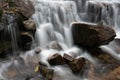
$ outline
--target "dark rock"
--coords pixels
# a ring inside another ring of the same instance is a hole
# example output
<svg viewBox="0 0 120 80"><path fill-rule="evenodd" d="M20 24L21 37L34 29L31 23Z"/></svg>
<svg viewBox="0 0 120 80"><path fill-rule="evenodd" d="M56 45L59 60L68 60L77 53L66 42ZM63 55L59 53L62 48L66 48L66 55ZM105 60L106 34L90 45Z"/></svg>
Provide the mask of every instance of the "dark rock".
<svg viewBox="0 0 120 80"><path fill-rule="evenodd" d="M64 60L63 60L62 56L56 53L57 54L55 54L48 59L49 64L52 65L63 65L64 64Z"/></svg>
<svg viewBox="0 0 120 80"><path fill-rule="evenodd" d="M84 58L80 58L78 59L74 59L74 61L68 63L68 65L71 69L73 73L79 73L82 69L85 64L85 59Z"/></svg>
<svg viewBox="0 0 120 80"><path fill-rule="evenodd" d="M23 50L27 50L31 49L31 48L33 37L29 32L22 32L21 35L21 47Z"/></svg>
<svg viewBox="0 0 120 80"><path fill-rule="evenodd" d="M71 62L75 59L69 55L65 53L63 56L64 60L64 62L69 63L67 62Z"/></svg>
<svg viewBox="0 0 120 80"><path fill-rule="evenodd" d="M73 23L72 26L72 32L75 45L76 44L82 46L92 47L96 47L102 45L108 44L109 42L113 40L116 35L115 31L111 28L107 26L97 25L90 24L84 23Z"/></svg>
<svg viewBox="0 0 120 80"><path fill-rule="evenodd" d="M36 55L37 54L41 52L41 50L42 49L38 48L36 49L35 50Z"/></svg>

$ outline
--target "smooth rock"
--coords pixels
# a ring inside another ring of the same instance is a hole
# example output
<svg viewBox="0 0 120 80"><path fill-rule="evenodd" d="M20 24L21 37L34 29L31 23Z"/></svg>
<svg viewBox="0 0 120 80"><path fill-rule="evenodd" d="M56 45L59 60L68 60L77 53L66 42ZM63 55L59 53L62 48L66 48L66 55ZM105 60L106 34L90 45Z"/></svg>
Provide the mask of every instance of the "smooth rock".
<svg viewBox="0 0 120 80"><path fill-rule="evenodd" d="M106 26L93 24L87 23L73 23L72 26L72 32L74 43L80 46L93 47L97 47L101 45L105 45L112 41L112 39L113 41L116 35L115 31L109 26L110 27Z"/></svg>

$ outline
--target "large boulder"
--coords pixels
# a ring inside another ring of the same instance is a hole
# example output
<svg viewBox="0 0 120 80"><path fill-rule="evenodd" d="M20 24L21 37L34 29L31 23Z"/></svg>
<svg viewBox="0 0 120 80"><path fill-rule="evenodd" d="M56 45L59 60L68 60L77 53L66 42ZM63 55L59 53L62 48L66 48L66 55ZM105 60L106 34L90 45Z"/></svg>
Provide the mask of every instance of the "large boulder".
<svg viewBox="0 0 120 80"><path fill-rule="evenodd" d="M35 12L35 8L33 6L31 1L30 0L24 1L26 0L9 0L5 1L0 1L0 10L9 9L7 8L15 7L20 10L18 11L24 16L27 18L31 17L34 12Z"/></svg>
<svg viewBox="0 0 120 80"><path fill-rule="evenodd" d="M101 25L99 23L99 25L87 23L73 23L72 26L72 32L74 43L80 46L93 47L98 47L98 46L107 44L111 41L113 40L116 35L115 31L110 27Z"/></svg>

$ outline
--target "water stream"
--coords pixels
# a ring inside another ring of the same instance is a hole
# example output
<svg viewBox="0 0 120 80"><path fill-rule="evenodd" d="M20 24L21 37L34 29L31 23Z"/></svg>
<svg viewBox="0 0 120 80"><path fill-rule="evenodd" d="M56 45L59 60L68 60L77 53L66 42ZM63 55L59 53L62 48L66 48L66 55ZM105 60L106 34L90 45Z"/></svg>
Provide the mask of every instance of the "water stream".
<svg viewBox="0 0 120 80"><path fill-rule="evenodd" d="M34 75L34 69L37 63L40 61L44 63L51 68L55 70L55 75L59 75L60 79L58 80L88 80L85 75L82 76L73 74L70 69L67 68L63 66L50 66L50 65L47 61L48 58L56 53L60 54L62 56L66 53L72 56L74 55L76 56L75 58L83 57L85 58L92 63L92 64L97 65L98 61L87 52L77 47L73 44L73 41L71 31L71 26L72 22L87 22L98 23L102 21L105 25L115 26L112 28L115 29L117 34L117 38L119 38L119 28L120 22L119 24L120 16L120 4L120 0L104 0L98 1L100 0L30 0L32 1L35 8L35 14L30 18L32 19L36 22L37 28L35 35L35 43L36 47L27 52L21 53L20 57L15 57L6 62L2 62L0 65L0 76L5 80L25 80L25 77L30 75ZM16 39L17 41L16 36L14 30L11 30L12 24L8 25L8 29L9 28L12 40L12 44L13 42L16 43L11 46L13 47L15 54L18 50ZM120 56L117 56L118 54L106 46L101 46L101 47L104 51L108 52L115 58L119 60ZM35 54L35 49L39 47L40 49L41 47L41 53L39 54ZM8 76L13 69L14 72L10 75L12 76ZM53 47L57 45L57 48ZM18 73L17 76L16 75L15 77L16 73ZM57 80L57 78L52 79ZM29 80L33 80L35 79L31 79Z"/></svg>

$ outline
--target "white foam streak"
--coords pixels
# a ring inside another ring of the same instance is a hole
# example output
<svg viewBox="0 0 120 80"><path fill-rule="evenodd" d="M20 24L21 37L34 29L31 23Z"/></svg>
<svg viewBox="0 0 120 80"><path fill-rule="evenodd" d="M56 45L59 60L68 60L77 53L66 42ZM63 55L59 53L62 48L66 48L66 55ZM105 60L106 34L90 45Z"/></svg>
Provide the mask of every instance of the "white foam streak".
<svg viewBox="0 0 120 80"><path fill-rule="evenodd" d="M106 46L101 46L102 50L106 52L116 59L119 60L120 60L120 56L113 50L110 48Z"/></svg>

